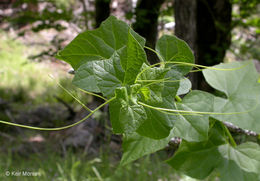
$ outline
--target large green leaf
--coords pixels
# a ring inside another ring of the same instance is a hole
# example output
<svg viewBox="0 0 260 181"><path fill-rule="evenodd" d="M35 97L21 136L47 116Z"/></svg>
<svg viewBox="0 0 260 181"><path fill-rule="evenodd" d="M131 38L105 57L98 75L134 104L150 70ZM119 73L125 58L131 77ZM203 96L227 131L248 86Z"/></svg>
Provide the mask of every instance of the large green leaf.
<svg viewBox="0 0 260 181"><path fill-rule="evenodd" d="M203 74L209 84L214 88L220 91L224 92L227 98L222 98L216 97L214 101L214 112L223 113L225 114L211 115L215 118L224 121L230 122L235 125L241 128L251 130L260 133L260 111L260 86L257 82L258 74L254 66L253 62L247 61L245 62L234 62L226 64L221 64L213 67L220 69L231 69L229 70L217 70L207 69L203 71Z"/></svg>
<svg viewBox="0 0 260 181"><path fill-rule="evenodd" d="M209 124L208 117L207 115L193 114L183 113L179 113L179 117L176 122L174 126L174 135L178 137L180 137L188 141L203 141L207 139L208 137ZM191 112L196 110L197 111L212 112L213 110L213 106L212 102L214 101L214 96L205 92L199 91L192 91L192 92L185 96L182 102L181 103L177 103L177 108L181 110L191 111Z"/></svg>
<svg viewBox="0 0 260 181"><path fill-rule="evenodd" d="M204 179L208 176L214 171L219 173L221 180L226 181L234 180L239 181L245 181L249 179L253 181L257 181L259 179L260 159L260 148L258 144L252 143L245 143L238 146L234 148L229 145L225 140L225 134L221 128L220 123L215 124L209 134L209 140L207 141L195 143L183 141L180 146L178 150L175 154L171 159L167 161L171 166L177 170L181 171L190 176L199 179Z"/></svg>
<svg viewBox="0 0 260 181"><path fill-rule="evenodd" d="M107 20L102 23L100 27L95 30L87 31L80 34L68 45L61 51L59 52L57 57L69 63L74 69L78 69L80 65L87 62L92 60L96 60L109 59L114 53L116 51L127 45L128 37L129 30L133 36L139 43L143 47L145 43L145 39L140 36L131 29L125 22L121 21L111 15Z"/></svg>
<svg viewBox="0 0 260 181"><path fill-rule="evenodd" d="M217 166L219 164L220 158L217 148L218 146L227 143L224 137L224 133L221 127L220 123L216 122L212 128L209 134L209 140L202 142L188 142L184 140L181 144L177 151L172 158L167 161L173 168L195 178L202 179L206 178Z"/></svg>
<svg viewBox="0 0 260 181"><path fill-rule="evenodd" d="M222 180L228 180L226 181L233 180L235 181L240 180L246 181L250 179L251 181L255 180L257 181L260 177L260 147L257 143L248 142L240 145L234 148L227 144L219 146L218 150L222 158L222 163L218 166L219 172L220 170Z"/></svg>
<svg viewBox="0 0 260 181"><path fill-rule="evenodd" d="M185 41L182 40L174 36L168 35L164 35L158 40L156 46L156 50L159 54L160 55L159 57L161 61L168 62L181 62L194 63L194 56L191 50ZM166 67L168 67L170 66L182 73L185 74L189 72L192 68L191 66L183 65L178 65L178 64L173 66L173 64L167 64Z"/></svg>
<svg viewBox="0 0 260 181"><path fill-rule="evenodd" d="M144 137L136 133L131 134L133 135L128 135L124 136L123 140L123 144L122 146L124 151L123 156L121 160L121 164L124 165L136 160L144 156L155 152L164 148L168 145L168 143L173 136L171 133L168 137L167 137L163 139L157 140L146 137Z"/></svg>

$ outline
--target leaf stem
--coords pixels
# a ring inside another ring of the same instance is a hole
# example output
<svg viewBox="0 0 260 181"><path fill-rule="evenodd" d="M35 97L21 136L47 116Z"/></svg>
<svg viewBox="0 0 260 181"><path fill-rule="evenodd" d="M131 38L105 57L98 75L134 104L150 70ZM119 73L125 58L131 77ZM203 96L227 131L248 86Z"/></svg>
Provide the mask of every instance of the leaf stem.
<svg viewBox="0 0 260 181"><path fill-rule="evenodd" d="M229 139L230 143L233 147L236 147L237 145L233 137L227 127L222 123L221 122L222 127L226 133Z"/></svg>
<svg viewBox="0 0 260 181"><path fill-rule="evenodd" d="M98 97L106 101L107 101L107 99L100 95L90 92L87 91L83 89L80 88L78 89L85 93L90 95Z"/></svg>
<svg viewBox="0 0 260 181"><path fill-rule="evenodd" d="M108 100L104 103L99 106L90 113L85 117L79 121L70 125L65 126L56 128L48 128L36 127L24 125L10 122L0 120L0 123L8 125L20 127L30 129L36 130L49 131L57 131L65 129L70 128L77 125L81 123L87 119L97 111L104 106L115 99L117 97L114 97Z"/></svg>
<svg viewBox="0 0 260 181"><path fill-rule="evenodd" d="M182 102L182 99L177 95L176 94L175 98L177 102Z"/></svg>

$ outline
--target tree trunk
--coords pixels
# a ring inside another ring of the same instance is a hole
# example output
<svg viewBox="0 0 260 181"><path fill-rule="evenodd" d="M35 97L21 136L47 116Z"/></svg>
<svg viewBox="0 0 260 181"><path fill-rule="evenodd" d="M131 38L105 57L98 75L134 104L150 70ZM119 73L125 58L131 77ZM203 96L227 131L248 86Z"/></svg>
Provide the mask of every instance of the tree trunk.
<svg viewBox="0 0 260 181"><path fill-rule="evenodd" d="M175 0L174 8L176 24L175 34L179 37L187 42L193 50L196 58L196 63L202 65L211 66L222 62L225 55L226 50L229 48L231 40L231 20L232 6L229 0L184 0L186 1L179 0ZM192 74L191 79L193 83L193 89L199 89L208 90L208 86L205 82L201 73L197 73L193 75Z"/></svg>
<svg viewBox="0 0 260 181"><path fill-rule="evenodd" d="M95 22L96 20L95 28L98 28L103 21L109 17L110 13L110 4L111 0L95 0Z"/></svg>
<svg viewBox="0 0 260 181"><path fill-rule="evenodd" d="M135 10L136 17L136 21L133 25L134 30L142 36L146 38L146 44L148 47L155 48L155 44L157 39L158 27L158 19L161 5L162 5L165 0L139 0L137 6ZM152 65L153 64L159 61L156 55L148 50L146 53L149 61Z"/></svg>
<svg viewBox="0 0 260 181"><path fill-rule="evenodd" d="M196 19L197 5L196 0L183 0L185 1L179 0L175 0L174 2L174 6L175 26L175 35L181 39L185 40L189 45L193 51L193 52L195 56L196 63L198 63L197 60L197 26ZM190 74L190 79L192 83L194 89L197 89L198 81L198 74Z"/></svg>

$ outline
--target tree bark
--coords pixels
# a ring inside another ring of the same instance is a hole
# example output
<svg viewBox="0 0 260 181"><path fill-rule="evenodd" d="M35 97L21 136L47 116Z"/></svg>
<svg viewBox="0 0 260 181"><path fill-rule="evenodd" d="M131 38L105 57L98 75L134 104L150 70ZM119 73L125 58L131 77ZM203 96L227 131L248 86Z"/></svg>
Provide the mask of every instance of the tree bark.
<svg viewBox="0 0 260 181"><path fill-rule="evenodd" d="M95 0L95 22L96 20L95 28L98 28L103 21L109 17L110 13L110 4L111 0Z"/></svg>
<svg viewBox="0 0 260 181"><path fill-rule="evenodd" d="M158 19L160 11L161 6L165 0L139 0L136 9L135 8L136 21L133 25L134 30L142 36L146 38L146 45L151 48L155 48L155 44L157 39L158 29ZM157 56L153 53L149 51L147 51L147 56L150 63L153 64L158 62L158 60Z"/></svg>
<svg viewBox="0 0 260 181"><path fill-rule="evenodd" d="M197 64L197 24L196 22L197 18L196 19L197 13L196 15L197 9L197 4L196 0L183 0L185 1L179 0L175 0L174 2L174 6L175 26L175 35L181 39L182 39L187 42L193 51L195 58ZM198 89L198 75L196 74L190 74L190 79L192 83L194 89Z"/></svg>
<svg viewBox="0 0 260 181"><path fill-rule="evenodd" d="M222 62L226 51L230 45L231 41L231 20L232 6L229 0L184 0L186 1L179 0L175 0L174 8L176 24L175 34L179 37L187 42L193 50L196 58L196 63L202 65L211 66ZM192 74L191 79L193 83L193 89L199 89L208 90L209 88L204 79L201 73L197 73L193 75Z"/></svg>

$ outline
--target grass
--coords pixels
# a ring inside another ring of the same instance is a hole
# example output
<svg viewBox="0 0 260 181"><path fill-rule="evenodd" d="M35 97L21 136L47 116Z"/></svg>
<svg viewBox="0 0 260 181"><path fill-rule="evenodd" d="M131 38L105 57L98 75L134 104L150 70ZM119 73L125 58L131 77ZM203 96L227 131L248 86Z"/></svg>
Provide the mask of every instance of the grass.
<svg viewBox="0 0 260 181"><path fill-rule="evenodd" d="M113 160L114 155L106 150L105 152L101 153L99 157L89 157L84 154L80 154L69 152L64 157L53 152L44 153L39 155L37 154L30 155L28 158L24 158L18 155L13 155L9 153L8 156L0 155L0 180L20 180L25 181L30 180L45 181L49 180L62 181L102 181L117 181L121 180L128 181L146 181L144 180L155 181L160 180L162 181L179 180L180 178L169 166L161 162L159 153L150 157L146 157L124 167L118 167L118 161ZM32 172L39 175L34 177L32 176L20 176L19 172L23 175L23 171ZM10 176L6 176L6 171L10 171ZM16 173L19 176L15 176Z"/></svg>

